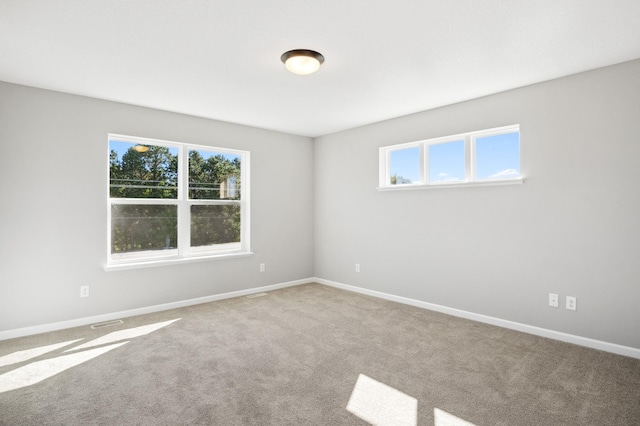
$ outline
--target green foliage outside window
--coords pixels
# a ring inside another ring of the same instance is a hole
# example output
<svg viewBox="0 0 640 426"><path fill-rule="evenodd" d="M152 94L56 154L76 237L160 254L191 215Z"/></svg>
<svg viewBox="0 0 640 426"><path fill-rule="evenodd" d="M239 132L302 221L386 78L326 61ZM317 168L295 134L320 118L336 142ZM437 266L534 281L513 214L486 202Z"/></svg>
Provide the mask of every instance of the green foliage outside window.
<svg viewBox="0 0 640 426"><path fill-rule="evenodd" d="M110 156L110 197L115 198L177 198L178 155L172 155L168 148L160 146L148 146L148 151L140 152L133 147L129 148L120 161L116 152L111 149Z"/></svg>
<svg viewBox="0 0 640 426"><path fill-rule="evenodd" d="M189 150L189 199L240 199L240 177L241 165L239 156L230 159L220 154L212 155L205 159L201 151ZM234 191L229 191L229 187L233 185L235 189ZM205 152L205 154L214 154Z"/></svg>
<svg viewBox="0 0 640 426"><path fill-rule="evenodd" d="M235 200L240 199L241 171L240 157L228 158L219 154L189 150L189 199L218 199ZM195 247L234 242L240 242L240 207L236 205L191 205L191 246ZM208 155L206 159L203 155Z"/></svg>
<svg viewBox="0 0 640 426"><path fill-rule="evenodd" d="M110 197L121 199L178 199L178 155L172 153L168 147L149 145L138 151L139 145L132 144L120 157L114 149L110 150ZM125 204L113 203L111 207L111 252L115 254L139 251L176 249L178 240L178 209L176 204ZM189 150L188 196L190 200L241 200L241 157L204 151ZM191 221L190 226L191 247L240 242L241 230L241 209L239 204L195 204L190 206Z"/></svg>
<svg viewBox="0 0 640 426"><path fill-rule="evenodd" d="M111 239L112 253L122 253L139 251L175 249L177 240L177 205L133 205L113 204L112 209L112 234Z"/></svg>
<svg viewBox="0 0 640 426"><path fill-rule="evenodd" d="M240 242L240 206L236 205L193 205L191 208L191 246L195 247L236 242Z"/></svg>

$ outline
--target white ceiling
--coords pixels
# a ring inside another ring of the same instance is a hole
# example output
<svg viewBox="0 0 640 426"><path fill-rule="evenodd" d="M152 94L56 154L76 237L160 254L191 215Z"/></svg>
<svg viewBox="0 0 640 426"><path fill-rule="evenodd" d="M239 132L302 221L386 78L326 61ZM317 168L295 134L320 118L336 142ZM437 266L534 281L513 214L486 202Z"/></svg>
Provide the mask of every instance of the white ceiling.
<svg viewBox="0 0 640 426"><path fill-rule="evenodd" d="M314 137L616 63L640 58L640 0L216 0L0 0L0 80L5 81ZM327 59L317 74L305 77L288 73L280 61L281 53L298 47L320 51Z"/></svg>

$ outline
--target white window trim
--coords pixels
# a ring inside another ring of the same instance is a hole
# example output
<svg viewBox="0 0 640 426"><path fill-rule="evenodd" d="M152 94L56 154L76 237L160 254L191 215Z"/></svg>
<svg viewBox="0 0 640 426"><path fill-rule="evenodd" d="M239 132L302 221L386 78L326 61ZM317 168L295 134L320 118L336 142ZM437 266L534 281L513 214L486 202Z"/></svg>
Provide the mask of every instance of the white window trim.
<svg viewBox="0 0 640 426"><path fill-rule="evenodd" d="M178 264L211 260L219 260L253 255L250 249L250 152L248 151L139 137L109 133L107 141L107 153L110 153L109 140L116 139L143 145L155 145L178 149L178 195L176 199L110 198L110 178L107 179L107 262L103 270L109 271ZM157 250L118 254L111 254L111 208L113 204L137 204L178 205L178 248L167 250ZM225 154L239 155L241 159L241 173L240 200L211 200L199 199L189 200L188 195L188 179L181 178L188 170L188 150L202 150ZM241 205L241 242L202 247L190 247L190 205L228 205ZM109 162L107 162L107 177L109 176Z"/></svg>
<svg viewBox="0 0 640 426"><path fill-rule="evenodd" d="M212 261L230 259L252 256L254 252L240 252L236 253L229 253L216 255L198 256L184 257L180 258L162 259L155 260L149 259L145 261L122 263L108 264L104 266L104 270L108 272L121 270L125 270L164 266L192 263L206 261Z"/></svg>
<svg viewBox="0 0 640 426"><path fill-rule="evenodd" d="M475 142L477 138L486 137L505 133L520 132L520 126L512 125L430 139L383 147L379 148L379 182L378 191L389 191L425 189L460 188L469 187L492 186L522 184L525 180L523 176L507 179L487 179L477 180L475 166L476 161ZM459 141L464 140L465 160L465 180L450 182L428 182L428 146L438 144ZM391 167L390 160L392 151L420 147L420 182L405 184L391 184Z"/></svg>

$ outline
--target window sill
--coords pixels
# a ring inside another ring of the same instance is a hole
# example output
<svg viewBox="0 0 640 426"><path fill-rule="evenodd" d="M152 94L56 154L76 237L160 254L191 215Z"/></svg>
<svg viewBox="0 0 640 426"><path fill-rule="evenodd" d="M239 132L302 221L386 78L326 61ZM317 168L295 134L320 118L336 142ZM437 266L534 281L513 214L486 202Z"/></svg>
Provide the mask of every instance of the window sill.
<svg viewBox="0 0 640 426"><path fill-rule="evenodd" d="M152 260L136 261L117 263L111 263L104 266L106 272L122 270L146 268L181 264L198 262L222 260L234 258L248 257L254 254L251 252L241 252L237 253L231 253L211 255L196 256L177 258Z"/></svg>
<svg viewBox="0 0 640 426"><path fill-rule="evenodd" d="M377 191L393 191L414 190L433 189L456 188L472 187L497 186L523 184L525 179L521 178L517 179L510 179L490 181L476 182L454 183L428 184L411 184L399 185L384 187L378 187Z"/></svg>

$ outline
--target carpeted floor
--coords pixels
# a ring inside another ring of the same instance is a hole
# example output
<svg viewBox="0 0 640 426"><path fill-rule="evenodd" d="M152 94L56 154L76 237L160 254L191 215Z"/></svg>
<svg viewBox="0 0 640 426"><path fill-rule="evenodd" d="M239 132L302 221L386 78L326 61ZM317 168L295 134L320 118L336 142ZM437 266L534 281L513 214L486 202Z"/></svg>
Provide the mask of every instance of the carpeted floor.
<svg viewBox="0 0 640 426"><path fill-rule="evenodd" d="M372 423L435 425L640 425L640 360L602 352L311 283L271 292L266 297L243 297L125 319L123 324L93 330L88 326L0 342L0 401L0 425L15 425L364 425ZM20 360L25 351L65 342L71 342L27 360ZM31 385L52 368L64 371Z"/></svg>

